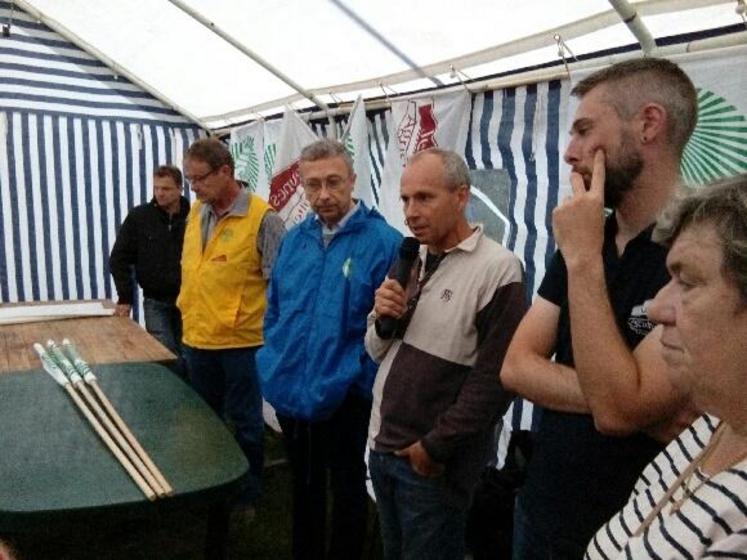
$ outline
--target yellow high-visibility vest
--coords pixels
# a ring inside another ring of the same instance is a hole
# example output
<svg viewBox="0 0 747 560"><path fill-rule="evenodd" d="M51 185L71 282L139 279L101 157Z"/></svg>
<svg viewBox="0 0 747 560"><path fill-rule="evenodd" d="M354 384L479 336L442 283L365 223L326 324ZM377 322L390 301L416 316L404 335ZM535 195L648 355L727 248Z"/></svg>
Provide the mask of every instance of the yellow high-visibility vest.
<svg viewBox="0 0 747 560"><path fill-rule="evenodd" d="M261 222L265 214L271 207L257 196L251 196L248 212L243 216L228 215L218 221L203 251L201 233L201 204L198 200L191 208L185 233L182 257L182 282L177 304L182 314L183 328L183 342L192 347L203 349L222 349L258 346L263 343L263 319L266 303L265 289L266 282L262 274L261 257L257 249L257 237Z"/></svg>

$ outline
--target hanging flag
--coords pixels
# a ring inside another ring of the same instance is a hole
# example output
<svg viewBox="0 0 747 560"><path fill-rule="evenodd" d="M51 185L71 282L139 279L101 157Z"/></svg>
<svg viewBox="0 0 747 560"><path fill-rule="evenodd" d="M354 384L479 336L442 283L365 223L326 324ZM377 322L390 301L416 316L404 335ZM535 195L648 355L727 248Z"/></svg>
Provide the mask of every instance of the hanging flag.
<svg viewBox="0 0 747 560"><path fill-rule="evenodd" d="M304 195L299 172L299 159L301 151L304 147L318 139L310 128L291 108L286 108L283 118L275 155L268 201L278 213L288 229L303 219L311 208Z"/></svg>
<svg viewBox="0 0 747 560"><path fill-rule="evenodd" d="M453 150L460 154L464 153L469 125L470 95L466 90L461 92L414 98L393 102L392 106L389 133L389 141L379 196L379 209L392 226L407 234L400 198L400 177L409 157L416 152L433 147Z"/></svg>
<svg viewBox="0 0 747 560"><path fill-rule="evenodd" d="M269 189L270 179L273 175L274 167L277 151L277 147L280 136L283 119L275 119L264 122L264 146L263 163L267 180L266 191L269 199Z"/></svg>
<svg viewBox="0 0 747 560"><path fill-rule="evenodd" d="M264 158L264 121L260 120L247 125L231 130L229 146L235 165L235 178L245 182L251 191L256 193L266 199L269 193L267 176L265 171Z"/></svg>
<svg viewBox="0 0 747 560"><path fill-rule="evenodd" d="M371 181L371 166L369 150L368 125L363 98L359 95L354 104L344 131L341 140L353 159L356 181L353 194L354 198L362 200L370 208L377 206L376 200Z"/></svg>

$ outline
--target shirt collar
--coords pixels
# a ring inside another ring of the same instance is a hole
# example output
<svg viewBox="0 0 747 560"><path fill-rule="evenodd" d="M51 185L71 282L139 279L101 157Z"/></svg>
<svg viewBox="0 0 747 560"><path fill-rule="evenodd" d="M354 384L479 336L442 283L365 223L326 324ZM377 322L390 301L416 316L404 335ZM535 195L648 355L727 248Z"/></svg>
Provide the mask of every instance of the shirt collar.
<svg viewBox="0 0 747 560"><path fill-rule="evenodd" d="M355 202L344 216L335 224L329 226L320 219L317 214L316 219L321 225L322 229L322 233L328 235L335 234L341 230L360 207L360 201L355 201Z"/></svg>
<svg viewBox="0 0 747 560"><path fill-rule="evenodd" d="M243 216L247 214L250 202L251 194L248 189L242 188L234 201L224 213L218 215L210 204L206 205L213 217L216 221L228 216Z"/></svg>
<svg viewBox="0 0 747 560"><path fill-rule="evenodd" d="M472 229L472 234L463 240L454 247L445 251L447 253L459 250L469 252L474 251L483 233L483 224L469 225Z"/></svg>
<svg viewBox="0 0 747 560"><path fill-rule="evenodd" d="M470 228L472 229L472 233L458 244L452 248L445 250L443 255L458 251L473 252L476 248L484 232L484 225L477 223L479 224L470 224ZM428 253L428 245L421 245L420 252L421 259L425 260Z"/></svg>
<svg viewBox="0 0 747 560"><path fill-rule="evenodd" d="M618 226L616 218L616 213L612 212L608 217L605 224L605 229L604 233L605 241L614 243L615 237L618 230ZM636 243L647 242L651 241L652 236L656 223L654 222L645 228L632 239L627 244Z"/></svg>

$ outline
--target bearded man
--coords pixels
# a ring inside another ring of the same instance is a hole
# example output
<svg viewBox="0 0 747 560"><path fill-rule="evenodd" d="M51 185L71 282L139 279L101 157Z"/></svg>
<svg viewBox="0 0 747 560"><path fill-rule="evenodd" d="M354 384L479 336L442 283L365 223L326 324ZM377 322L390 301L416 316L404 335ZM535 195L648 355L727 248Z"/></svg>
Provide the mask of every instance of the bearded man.
<svg viewBox="0 0 747 560"><path fill-rule="evenodd" d="M623 62L594 73L577 84L572 93L580 98L564 160L571 166L572 194L553 211L553 227L558 247L534 303L520 325L508 351L500 376L504 385L544 408L525 482L517 500L514 521L514 559L581 559L590 538L626 501L640 472L692 413L687 397L670 385L661 356L658 331L646 317L645 305L669 279L665 265L666 249L650 241L654 222L677 188L682 151L697 121L697 96L690 79L673 63L660 59L647 58ZM614 211L605 219L604 206Z"/></svg>

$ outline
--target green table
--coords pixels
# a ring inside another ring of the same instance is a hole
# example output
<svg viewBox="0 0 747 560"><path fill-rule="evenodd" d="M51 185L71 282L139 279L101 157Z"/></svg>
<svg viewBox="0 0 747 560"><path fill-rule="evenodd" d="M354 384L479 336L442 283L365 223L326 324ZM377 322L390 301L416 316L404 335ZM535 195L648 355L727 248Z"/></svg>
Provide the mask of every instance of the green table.
<svg viewBox="0 0 747 560"><path fill-rule="evenodd" d="M149 502L99 438L65 392L42 370L0 375L0 532L28 532L45 523L78 522L109 515L134 515L188 505L217 503L231 495L248 469L247 461L232 436L221 421L190 387L163 366L150 363L98 365L95 369L101 387L174 489L174 496Z"/></svg>

